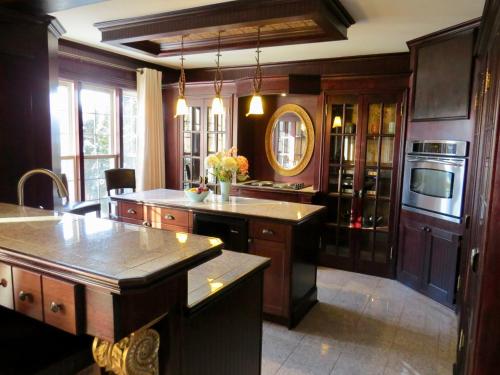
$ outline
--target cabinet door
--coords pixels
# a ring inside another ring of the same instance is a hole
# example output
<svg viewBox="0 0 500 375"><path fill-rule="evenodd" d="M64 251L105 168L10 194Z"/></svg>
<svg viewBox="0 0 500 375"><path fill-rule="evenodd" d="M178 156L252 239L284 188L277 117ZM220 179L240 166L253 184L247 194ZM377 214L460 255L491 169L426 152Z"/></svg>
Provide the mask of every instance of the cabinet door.
<svg viewBox="0 0 500 375"><path fill-rule="evenodd" d="M439 302L452 307L454 303L458 262L459 236L453 233L434 227L428 227L427 234L427 242L428 250L426 256L424 270L424 275L422 288L425 294Z"/></svg>
<svg viewBox="0 0 500 375"><path fill-rule="evenodd" d="M250 253L256 255L266 257L271 259L271 264L269 268L265 270L264 277L264 294L263 298L264 312L275 315L287 317L288 303L286 296L288 296L288 281L289 281L286 258L286 246L284 243L257 239L252 239L250 246Z"/></svg>
<svg viewBox="0 0 500 375"><path fill-rule="evenodd" d="M426 236L425 225L419 222L404 218L402 218L401 221L399 233L398 262L398 279L403 283L415 289L419 289L422 284L422 278L427 244L426 243Z"/></svg>
<svg viewBox="0 0 500 375"><path fill-rule="evenodd" d="M359 232L355 269L362 272L384 276L392 276L394 269L392 259L394 220L393 214L396 208L395 189L398 180L399 142L401 118L401 95L368 95L363 98L363 116L360 136L362 137L360 154L357 190L357 209L354 215L354 226L363 229Z"/></svg>

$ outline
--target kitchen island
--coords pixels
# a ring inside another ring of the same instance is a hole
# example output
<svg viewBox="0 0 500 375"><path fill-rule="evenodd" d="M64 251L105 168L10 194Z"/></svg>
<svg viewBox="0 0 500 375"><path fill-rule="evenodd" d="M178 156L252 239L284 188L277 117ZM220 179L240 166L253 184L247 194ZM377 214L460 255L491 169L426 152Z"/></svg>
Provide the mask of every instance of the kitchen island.
<svg viewBox="0 0 500 375"><path fill-rule="evenodd" d="M316 264L319 245L321 216L325 213L325 207L316 205L239 197L231 197L228 202L221 201L220 196L211 195L203 202L192 202L185 196L183 191L160 189L148 191L126 194L111 197L117 202L117 219L124 222L139 224L150 227L189 233L216 234L207 232L207 227L212 223L212 230L220 230L225 224L228 228L225 242L227 250L236 250L266 257L271 259L271 266L266 270L264 278L264 314L267 319L292 327L296 325L317 301L316 274L317 269ZM239 244L239 249L230 248L227 244Z"/></svg>
<svg viewBox="0 0 500 375"><path fill-rule="evenodd" d="M42 362L51 369L48 373L74 374L77 370L75 356L71 352L62 369L50 362L50 354L55 356L74 346L91 353L88 339L93 337L92 353L97 365L117 374L134 373L147 369L152 374L181 373L184 365L183 357L196 358L196 353L190 353L184 345L189 313L198 309L201 317L207 318L201 308L208 312L217 307L217 299L242 298L238 291L241 284L244 297L253 291L251 303L261 304L262 271L269 264L267 259L256 257L240 259L247 267L242 268L231 254L221 254L222 242L216 238L156 230L139 226L0 203L0 325L4 341L10 346L3 348L0 373L26 373L39 372L38 368L25 368ZM253 368L260 368L261 322L260 314L249 320L243 305L229 316L235 321L241 320L253 328L252 349L260 353L251 357ZM197 267L220 256L220 260L197 271ZM249 345L244 337L232 342ZM212 321L208 318L205 325L211 326ZM198 339L209 340L200 333ZM257 288L249 288L248 283Z"/></svg>

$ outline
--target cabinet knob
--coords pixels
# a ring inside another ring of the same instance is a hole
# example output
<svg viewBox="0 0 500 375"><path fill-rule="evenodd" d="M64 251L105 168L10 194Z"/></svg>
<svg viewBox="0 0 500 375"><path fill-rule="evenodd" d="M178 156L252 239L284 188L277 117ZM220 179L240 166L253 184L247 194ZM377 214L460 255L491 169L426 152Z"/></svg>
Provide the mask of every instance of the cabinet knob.
<svg viewBox="0 0 500 375"><path fill-rule="evenodd" d="M146 221L144 221L143 224L143 226L147 227L151 227L152 225L150 222Z"/></svg>
<svg viewBox="0 0 500 375"><path fill-rule="evenodd" d="M175 220L175 216L171 215L172 214L168 214L163 217L167 220Z"/></svg>
<svg viewBox="0 0 500 375"><path fill-rule="evenodd" d="M137 212L133 209L128 209L127 212L129 214L136 214Z"/></svg>
<svg viewBox="0 0 500 375"><path fill-rule="evenodd" d="M5 287L9 286L8 285L8 281L6 279L2 278L0 281L0 286Z"/></svg>
<svg viewBox="0 0 500 375"><path fill-rule="evenodd" d="M274 235L274 232L272 230L268 229L262 229L262 234L267 235Z"/></svg>
<svg viewBox="0 0 500 375"><path fill-rule="evenodd" d="M55 303L57 302L51 302L50 306L50 310L55 313L57 313L61 311L62 309L62 305L60 304Z"/></svg>
<svg viewBox="0 0 500 375"><path fill-rule="evenodd" d="M24 292L22 289L19 293L19 298L21 301L25 301L33 299L31 293Z"/></svg>

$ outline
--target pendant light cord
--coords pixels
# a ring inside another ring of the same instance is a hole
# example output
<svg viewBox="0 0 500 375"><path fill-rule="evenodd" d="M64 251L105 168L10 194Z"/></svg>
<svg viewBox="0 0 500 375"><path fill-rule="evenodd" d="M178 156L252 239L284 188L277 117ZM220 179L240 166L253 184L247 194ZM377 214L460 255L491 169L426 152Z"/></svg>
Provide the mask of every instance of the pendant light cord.
<svg viewBox="0 0 500 375"><path fill-rule="evenodd" d="M179 80L179 86L178 88L180 97L184 97L186 80L184 68L184 60L185 60L183 52L184 52L184 35L182 35L181 40L181 70Z"/></svg>
<svg viewBox="0 0 500 375"><path fill-rule="evenodd" d="M221 45L221 33L219 30L218 38L218 42L216 65L217 68L215 74L214 83L214 87L216 95L216 96L220 96L221 90L222 92L223 78L222 73L220 69Z"/></svg>
<svg viewBox="0 0 500 375"><path fill-rule="evenodd" d="M256 53L256 60L257 64L254 77L253 80L253 84L255 93L257 94L261 91L262 83L262 71L260 63L260 54L261 52L260 45L261 29L259 25L258 30L257 48Z"/></svg>

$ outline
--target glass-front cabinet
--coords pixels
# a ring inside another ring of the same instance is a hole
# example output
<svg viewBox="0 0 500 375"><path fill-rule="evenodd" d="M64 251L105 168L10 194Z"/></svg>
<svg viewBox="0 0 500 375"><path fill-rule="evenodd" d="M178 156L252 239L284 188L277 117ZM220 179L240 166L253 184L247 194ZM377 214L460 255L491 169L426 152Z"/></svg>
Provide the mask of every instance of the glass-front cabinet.
<svg viewBox="0 0 500 375"><path fill-rule="evenodd" d="M210 184L215 184L214 178L206 173L204 163L206 156L230 148L231 141L230 122L229 99L224 102L226 112L222 115L215 115L212 113L211 100L207 99L203 100L189 100L189 115L179 117L181 133L181 158L182 162L181 169L181 189L185 189L199 185L200 177L207 177Z"/></svg>
<svg viewBox="0 0 500 375"><path fill-rule="evenodd" d="M336 95L328 97L327 104L324 177L323 188L325 192L323 203L328 207L328 217L322 240L322 250L320 254L320 263L325 265L343 269L385 276L390 276L393 270L391 229L394 224L393 214L395 205L393 194L397 173L399 141L401 118L401 95Z"/></svg>

